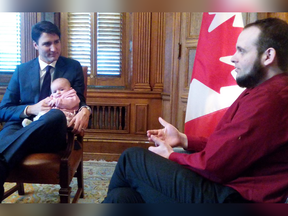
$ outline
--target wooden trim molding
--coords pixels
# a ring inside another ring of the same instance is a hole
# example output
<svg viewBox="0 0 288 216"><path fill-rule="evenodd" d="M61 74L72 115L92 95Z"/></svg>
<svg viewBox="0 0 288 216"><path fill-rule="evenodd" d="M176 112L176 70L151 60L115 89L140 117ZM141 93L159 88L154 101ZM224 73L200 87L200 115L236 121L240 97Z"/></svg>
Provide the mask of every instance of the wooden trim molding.
<svg viewBox="0 0 288 216"><path fill-rule="evenodd" d="M136 113L135 118L136 116L135 127L135 134L141 134L146 135L148 123L148 104L135 104Z"/></svg>
<svg viewBox="0 0 288 216"><path fill-rule="evenodd" d="M24 24L25 25L21 25L21 50L23 50L25 51L21 53L21 63L26 62L36 58L37 54L37 53L34 47L33 46L33 41L31 37L31 30L33 25L37 23L37 13L33 12L35 13L21 13L21 18Z"/></svg>
<svg viewBox="0 0 288 216"><path fill-rule="evenodd" d="M132 89L136 91L151 91L151 87L149 82L150 60L150 54L151 32L151 22L152 18L151 13L147 12L140 13L133 13L133 18L134 22L133 23L134 26L133 35L133 85Z"/></svg>
<svg viewBox="0 0 288 216"><path fill-rule="evenodd" d="M109 133L111 138L117 134L126 134L126 136L137 135L141 135L146 136L146 130L151 129L160 128L161 126L158 121L158 117L162 115L162 98L161 93L140 91L131 91L127 90L119 91L115 94L115 91L111 90L105 90L107 91L100 90L98 91L94 89L92 90L88 89L87 96L87 103L92 109L92 123L89 132L98 133ZM113 128L113 125L120 125L121 123L122 127Z"/></svg>
<svg viewBox="0 0 288 216"><path fill-rule="evenodd" d="M165 35L165 14L161 12L157 13L155 12L153 13L152 14L152 18L153 22L152 23L151 44L151 66L150 73L152 90L156 92L162 92L163 90L163 84L164 62L164 57Z"/></svg>

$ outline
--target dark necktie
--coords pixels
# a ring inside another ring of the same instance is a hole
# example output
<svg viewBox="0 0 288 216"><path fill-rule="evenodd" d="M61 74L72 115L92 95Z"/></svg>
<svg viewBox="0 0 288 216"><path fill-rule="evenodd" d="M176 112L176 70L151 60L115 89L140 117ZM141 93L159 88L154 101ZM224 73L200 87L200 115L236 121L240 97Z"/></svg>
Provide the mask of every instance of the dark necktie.
<svg viewBox="0 0 288 216"><path fill-rule="evenodd" d="M49 96L50 96L50 92L51 78L50 69L53 67L48 65L46 68L46 73L43 81L42 88L40 92L39 101Z"/></svg>

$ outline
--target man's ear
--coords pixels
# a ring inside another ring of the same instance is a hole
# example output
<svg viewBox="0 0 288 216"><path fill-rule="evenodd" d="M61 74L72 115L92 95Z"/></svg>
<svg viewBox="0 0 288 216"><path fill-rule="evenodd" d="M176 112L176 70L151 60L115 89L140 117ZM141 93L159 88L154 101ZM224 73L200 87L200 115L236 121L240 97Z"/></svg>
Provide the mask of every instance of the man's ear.
<svg viewBox="0 0 288 216"><path fill-rule="evenodd" d="M276 50L273 48L269 48L263 53L262 57L262 61L265 66L272 64L276 59Z"/></svg>
<svg viewBox="0 0 288 216"><path fill-rule="evenodd" d="M36 42L34 41L33 40L33 45L36 50L38 50L38 46Z"/></svg>

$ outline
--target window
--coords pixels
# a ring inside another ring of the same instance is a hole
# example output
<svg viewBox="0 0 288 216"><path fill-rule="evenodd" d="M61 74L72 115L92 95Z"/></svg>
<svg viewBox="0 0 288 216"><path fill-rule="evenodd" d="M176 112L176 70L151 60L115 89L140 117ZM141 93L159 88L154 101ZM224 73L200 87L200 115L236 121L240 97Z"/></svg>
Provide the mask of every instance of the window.
<svg viewBox="0 0 288 216"><path fill-rule="evenodd" d="M14 69L15 71L17 65L21 63L21 18L20 13L0 13L0 20L2 20L2 22L0 22L0 73L3 72L14 72Z"/></svg>
<svg viewBox="0 0 288 216"><path fill-rule="evenodd" d="M61 41L63 46L62 50L62 54L79 61L82 66L88 66L88 73L90 76L90 84L97 88L106 88L125 87L125 77L127 68L125 61L127 51L127 42L125 23L125 13L79 13L74 12L72 13L61 13L61 29L62 37Z"/></svg>
<svg viewBox="0 0 288 216"><path fill-rule="evenodd" d="M122 13L97 13L97 75L121 75L121 71L122 39Z"/></svg>
<svg viewBox="0 0 288 216"><path fill-rule="evenodd" d="M78 60L81 64L83 66L88 66L88 73L92 72L91 71L91 47L92 43L91 38L91 18L90 13L68 13L68 33L67 31L68 39L68 57Z"/></svg>
<svg viewBox="0 0 288 216"><path fill-rule="evenodd" d="M0 88L7 86L10 80L17 65L24 62L31 60L37 56L36 50L32 45L31 32L31 28L37 21L37 13L33 12L17 13L4 12L0 14L0 76Z"/></svg>

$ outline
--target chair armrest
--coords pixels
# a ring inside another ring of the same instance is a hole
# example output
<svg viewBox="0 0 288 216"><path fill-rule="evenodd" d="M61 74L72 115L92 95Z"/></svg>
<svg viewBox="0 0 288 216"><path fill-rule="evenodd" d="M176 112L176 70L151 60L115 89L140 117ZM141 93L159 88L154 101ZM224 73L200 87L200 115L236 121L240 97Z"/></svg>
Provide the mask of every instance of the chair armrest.
<svg viewBox="0 0 288 216"><path fill-rule="evenodd" d="M71 154L71 152L72 152L74 148L75 136L72 132L72 128L67 128L66 141L67 144L66 149L65 149L61 158L61 160L67 160Z"/></svg>

